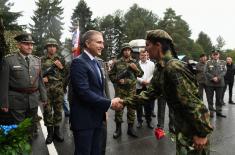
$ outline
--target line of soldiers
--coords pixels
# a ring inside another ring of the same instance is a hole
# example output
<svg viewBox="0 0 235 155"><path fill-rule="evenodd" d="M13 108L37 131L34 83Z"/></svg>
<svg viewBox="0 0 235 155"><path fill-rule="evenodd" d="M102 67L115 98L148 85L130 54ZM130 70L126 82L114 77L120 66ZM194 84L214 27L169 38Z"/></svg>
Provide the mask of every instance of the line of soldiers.
<svg viewBox="0 0 235 155"><path fill-rule="evenodd" d="M234 81L235 69L235 67L232 62L232 58L227 56L226 61L218 59L220 58L220 51L216 50L212 50L214 51L211 51L211 59L207 61L207 59L206 55L202 54L200 57L199 63L196 66L196 77L199 84L199 94L201 99L203 100L203 90L205 90L209 109L210 111L210 117L214 117L214 112L219 117L226 117L226 115L222 114L222 105L225 105L224 100L224 96L226 89L227 85L229 85L229 104L235 104L232 100L232 89ZM215 109L213 100L214 96L214 92L216 98L215 105Z"/></svg>
<svg viewBox="0 0 235 155"><path fill-rule="evenodd" d="M64 140L60 133L60 123L62 119L62 112L63 96L64 94L63 89L63 85L65 74L65 62L61 57L57 55L58 45L57 41L52 38L47 39L45 45L46 55L40 58L32 54L34 42L31 35L26 33L24 33L19 35L14 38L18 43L17 45L18 49L15 53L5 56L0 73L0 86L2 87L0 95L1 114L8 114L9 121L4 123L9 124L14 123L18 124L26 118L32 118L31 138L36 137L38 132L37 128L38 116L37 114L39 105L43 105L43 113L45 125L48 131L48 135L46 139L46 144L50 144L54 140L61 142ZM48 68L53 68L52 70L48 70Z"/></svg>

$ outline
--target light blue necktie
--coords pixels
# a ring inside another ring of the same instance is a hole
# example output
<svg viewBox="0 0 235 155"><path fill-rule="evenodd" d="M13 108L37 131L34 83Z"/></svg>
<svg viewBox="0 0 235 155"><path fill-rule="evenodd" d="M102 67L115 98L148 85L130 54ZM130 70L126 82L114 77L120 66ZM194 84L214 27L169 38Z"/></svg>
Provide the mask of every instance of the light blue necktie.
<svg viewBox="0 0 235 155"><path fill-rule="evenodd" d="M92 60L93 66L94 66L96 70L96 74L97 74L100 81L101 82L102 81L101 78L101 73L99 68L98 63L95 59Z"/></svg>

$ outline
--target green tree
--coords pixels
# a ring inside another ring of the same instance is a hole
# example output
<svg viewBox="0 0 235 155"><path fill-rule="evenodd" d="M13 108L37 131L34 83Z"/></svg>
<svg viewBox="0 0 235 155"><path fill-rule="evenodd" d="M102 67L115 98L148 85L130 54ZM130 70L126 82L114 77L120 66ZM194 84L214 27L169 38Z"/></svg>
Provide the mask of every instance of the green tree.
<svg viewBox="0 0 235 155"><path fill-rule="evenodd" d="M60 44L60 40L62 33L63 27L62 29L63 23L61 22L63 18L62 16L63 12L63 8L60 5L62 1L63 0L38 0L40 1L36 2L37 8L34 12L34 16L30 18L34 21L34 25L30 25L30 28L32 32L36 45L37 45L36 50L36 54L41 55L43 55L44 46L45 44L45 40L50 37L55 38Z"/></svg>
<svg viewBox="0 0 235 155"><path fill-rule="evenodd" d="M204 52L205 53L209 55L210 55L211 50L212 52L213 46L211 40L208 35L201 31L198 36L198 40L197 38L196 43L200 45L202 48Z"/></svg>
<svg viewBox="0 0 235 155"><path fill-rule="evenodd" d="M98 30L101 31L104 35L105 47L104 51L102 55L105 60L111 57L111 55L115 54L115 55L119 53L121 46L122 43L128 41L126 40L126 36L124 33L124 25L122 12L121 10L117 10L113 15L108 15L101 18L96 18L98 22L99 27Z"/></svg>
<svg viewBox="0 0 235 155"><path fill-rule="evenodd" d="M124 20L125 22L124 26L125 30L125 34L127 35L127 40L139 39L143 39L145 37L147 29L148 30L155 29L157 25L158 20L158 16L151 11L148 10L140 7L136 4L134 4L124 16Z"/></svg>
<svg viewBox="0 0 235 155"><path fill-rule="evenodd" d="M194 60L198 61L200 56L200 55L204 53L203 49L200 44L196 43L193 43L193 45L191 51L191 55Z"/></svg>
<svg viewBox="0 0 235 155"><path fill-rule="evenodd" d="M187 53L191 48L191 46L189 46L191 41L190 37L191 35L191 31L189 28L189 26L186 21L184 21L181 17L181 15L176 15L175 11L171 8L168 8L164 14L164 15L163 19L160 20L158 24L158 28L162 29L168 32L171 37L172 37L177 51L179 51L183 53Z"/></svg>
<svg viewBox="0 0 235 155"><path fill-rule="evenodd" d="M78 4L74 10L74 11L71 18L72 24L72 26L73 28L77 26L76 24L79 23L79 26L80 34L82 34L87 31L91 29L94 29L95 25L95 21L91 19L92 15L92 10L91 12L90 7L88 7L86 2L84 0L80 0L78 3Z"/></svg>
<svg viewBox="0 0 235 155"><path fill-rule="evenodd" d="M0 16L3 20L3 24L5 28L6 31L11 30L13 30L22 31L24 27L25 28L23 25L18 25L17 20L21 15L22 17L22 13L20 12L10 12L10 8L15 4L7 1L10 1L8 0L1 0L0 3Z"/></svg>
<svg viewBox="0 0 235 155"><path fill-rule="evenodd" d="M217 42L216 46L215 44L216 49L221 50L222 50L222 49L224 46L226 44L224 39L220 36L218 36L216 40Z"/></svg>

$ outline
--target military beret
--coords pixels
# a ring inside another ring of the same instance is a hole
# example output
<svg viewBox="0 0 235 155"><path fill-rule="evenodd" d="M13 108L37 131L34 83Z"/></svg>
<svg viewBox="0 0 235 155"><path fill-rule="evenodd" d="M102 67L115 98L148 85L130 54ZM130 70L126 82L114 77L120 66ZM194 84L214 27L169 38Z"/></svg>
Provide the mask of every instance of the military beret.
<svg viewBox="0 0 235 155"><path fill-rule="evenodd" d="M132 52L132 48L129 43L123 43L121 46L121 51L122 51L127 48L131 49Z"/></svg>
<svg viewBox="0 0 235 155"><path fill-rule="evenodd" d="M165 31L160 29L155 29L157 30L151 30L147 31L146 40L149 40L153 38L159 38L166 39L172 41L173 41L173 40L169 34Z"/></svg>
<svg viewBox="0 0 235 155"><path fill-rule="evenodd" d="M32 38L31 34L26 33L22 33L24 34L21 34L15 37L14 39L18 42L22 42L31 43L35 43Z"/></svg>

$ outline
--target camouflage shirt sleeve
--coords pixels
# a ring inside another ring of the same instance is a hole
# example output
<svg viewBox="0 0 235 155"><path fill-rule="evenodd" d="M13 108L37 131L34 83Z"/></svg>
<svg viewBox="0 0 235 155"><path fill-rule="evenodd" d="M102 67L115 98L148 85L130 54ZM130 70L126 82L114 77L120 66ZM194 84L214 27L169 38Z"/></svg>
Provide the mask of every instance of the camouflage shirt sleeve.
<svg viewBox="0 0 235 155"><path fill-rule="evenodd" d="M177 63L168 67L171 68L167 70L166 74L168 74L167 77L171 79L172 83L169 84L173 85L171 86L177 88L173 90L177 91L176 92L175 100L180 101L176 103L178 104L172 105L177 109L181 111L176 111L176 113L179 112L187 121L191 126L193 129L194 134L200 137L205 137L210 133L211 133L213 129L210 123L209 113L208 110L201 100L198 97L198 89L197 87L187 74L189 74L184 70L183 64L181 67L181 65Z"/></svg>
<svg viewBox="0 0 235 155"><path fill-rule="evenodd" d="M157 81L157 76L154 75L158 74L155 72L153 77L149 85L149 86L146 91L142 91L139 95L136 95L126 98L125 97L124 104L133 108L136 108L138 105L143 104L151 103L148 101L151 101L157 98L162 95L162 90L160 84L158 79Z"/></svg>

